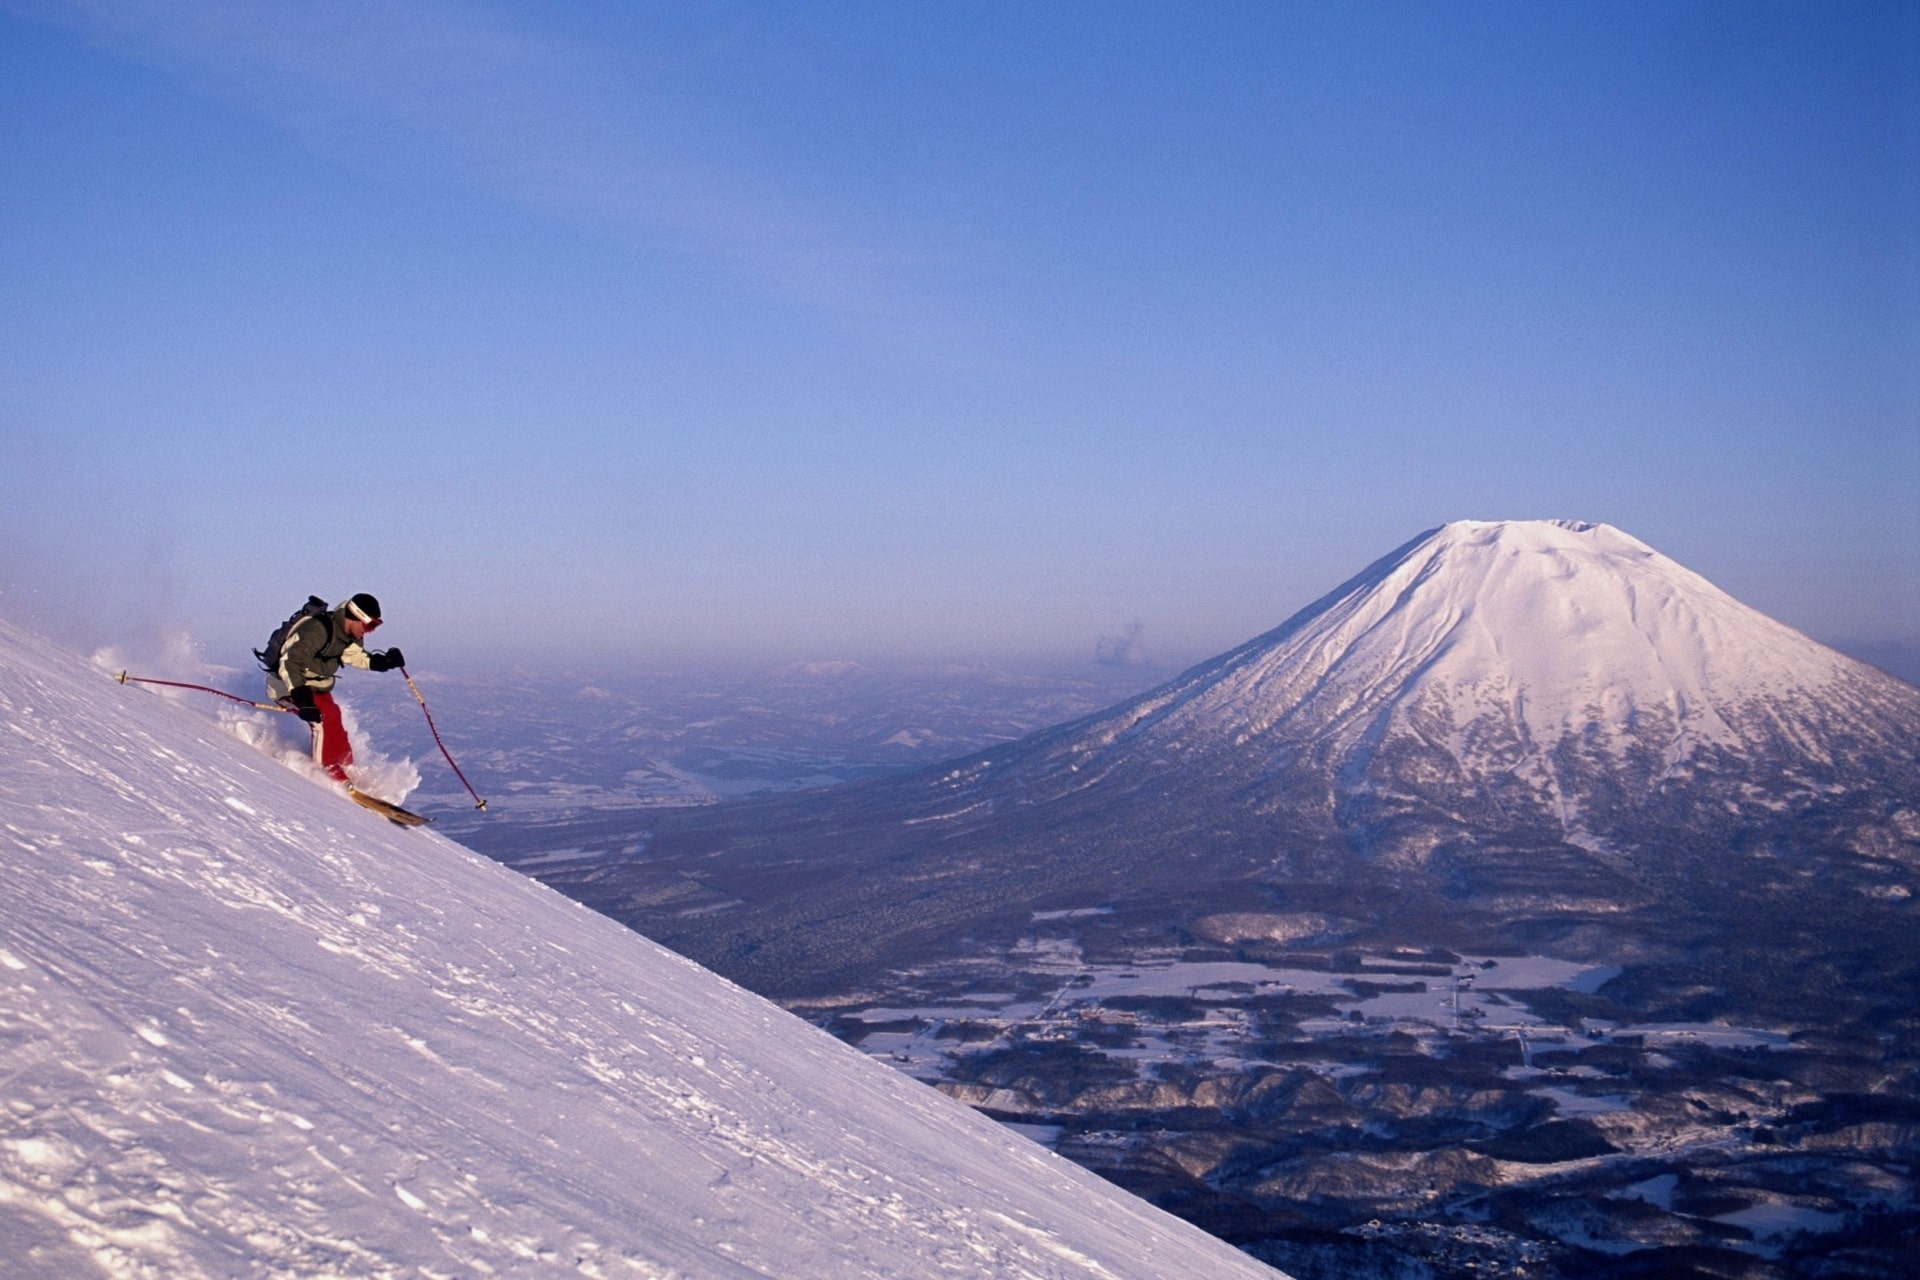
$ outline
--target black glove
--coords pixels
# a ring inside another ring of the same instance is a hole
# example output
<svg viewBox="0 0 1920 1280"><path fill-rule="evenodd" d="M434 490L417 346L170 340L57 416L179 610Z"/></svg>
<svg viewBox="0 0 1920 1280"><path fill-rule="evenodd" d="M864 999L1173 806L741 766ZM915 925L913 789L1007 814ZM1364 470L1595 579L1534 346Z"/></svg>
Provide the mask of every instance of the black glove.
<svg viewBox="0 0 1920 1280"><path fill-rule="evenodd" d="M404 667L404 658L400 649L396 647L369 654L369 669L375 672L383 672Z"/></svg>
<svg viewBox="0 0 1920 1280"><path fill-rule="evenodd" d="M284 700L293 706L299 719L310 724L320 724L323 719L322 713L315 703L312 690L304 685L291 690Z"/></svg>

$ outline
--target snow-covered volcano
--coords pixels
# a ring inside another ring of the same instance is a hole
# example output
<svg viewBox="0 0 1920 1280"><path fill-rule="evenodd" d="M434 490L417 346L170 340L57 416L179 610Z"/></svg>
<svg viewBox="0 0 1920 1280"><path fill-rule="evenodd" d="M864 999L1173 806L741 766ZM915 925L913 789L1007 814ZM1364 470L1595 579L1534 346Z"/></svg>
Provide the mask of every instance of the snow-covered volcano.
<svg viewBox="0 0 1920 1280"><path fill-rule="evenodd" d="M1904 687L1741 604L1699 576L1611 526L1564 521L1460 522L1430 530L1275 630L1199 668L1103 724L1111 737L1152 720L1160 737L1193 745L1228 738L1236 748L1282 739L1325 740L1340 753L1405 735L1435 742L1469 766L1504 767L1503 746L1546 754L1568 737L1579 737L1622 756L1644 741L1658 742L1667 762L1680 765L1707 744L1739 751L1767 750L1786 737L1820 754L1819 740L1845 725L1875 745L1894 748Z"/></svg>
<svg viewBox="0 0 1920 1280"><path fill-rule="evenodd" d="M551 882L764 990L853 981L870 966L932 953L940 939L1019 928L1028 911L1135 905L1142 929L1263 903L1312 903L1315 917L1373 918L1391 901L1428 921L1474 914L1471 932L1575 929L1574 919L1618 921L1728 910L1731 898L1696 896L1694 886L1737 878L1760 893L1781 868L1758 874L1756 857L1800 857L1794 874L1847 883L1877 860L1920 859L1920 690L1773 622L1627 534L1601 524L1532 521L1454 523L1419 536L1268 633L1120 706L912 777L657 818L643 855L540 870ZM631 825L608 820L556 835L585 850L633 837Z"/></svg>
<svg viewBox="0 0 1920 1280"><path fill-rule="evenodd" d="M1275 1272L877 1063L756 997L536 884L425 831L398 831L240 742L199 713L114 682L2 623L0 630L0 1268L8 1278L524 1276L1257 1276Z"/></svg>
<svg viewBox="0 0 1920 1280"><path fill-rule="evenodd" d="M1323 795L1348 835L1366 841L1372 828L1411 806L1497 834L1475 802L1495 795L1511 826L1518 806L1549 814L1576 843L1624 838L1621 823L1650 808L1670 822L1675 799L1698 805L1718 781L1717 805L1775 810L1826 789L1856 786L1910 764L1920 733L1920 690L1832 650L1736 601L1703 578L1611 526L1567 521L1461 522L1424 533L1272 631L1103 716L1052 735L1040 756L1079 775L1100 776L1151 760L1183 761L1245 784L1244 800L1300 810L1302 800Z"/></svg>

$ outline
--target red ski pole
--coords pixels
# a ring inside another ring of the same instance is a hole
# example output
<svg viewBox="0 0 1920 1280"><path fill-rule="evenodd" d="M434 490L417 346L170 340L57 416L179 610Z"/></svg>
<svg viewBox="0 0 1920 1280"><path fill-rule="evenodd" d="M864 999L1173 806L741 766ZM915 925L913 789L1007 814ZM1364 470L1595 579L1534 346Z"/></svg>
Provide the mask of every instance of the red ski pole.
<svg viewBox="0 0 1920 1280"><path fill-rule="evenodd" d="M400 670L410 690L422 709L433 737L456 776L476 801L476 808L481 811L486 811L487 802L475 792L446 747L438 732L424 698L417 686L403 665Z"/></svg>
<svg viewBox="0 0 1920 1280"><path fill-rule="evenodd" d="M132 677L123 670L116 678L120 684L135 683L159 685L209 693L249 707L273 712L292 713L293 709L279 704L253 701L207 686L150 678Z"/></svg>

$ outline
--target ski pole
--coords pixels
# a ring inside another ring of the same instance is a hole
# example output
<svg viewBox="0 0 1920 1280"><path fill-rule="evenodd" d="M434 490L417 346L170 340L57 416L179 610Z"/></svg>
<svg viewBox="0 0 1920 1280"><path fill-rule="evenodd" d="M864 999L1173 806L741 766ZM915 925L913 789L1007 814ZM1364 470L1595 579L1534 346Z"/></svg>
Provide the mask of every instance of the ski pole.
<svg viewBox="0 0 1920 1280"><path fill-rule="evenodd" d="M123 670L116 678L120 684L135 683L159 685L210 693L240 704L267 711L286 713L293 713L293 708L277 704L253 701L207 686L151 678L133 677Z"/></svg>
<svg viewBox="0 0 1920 1280"><path fill-rule="evenodd" d="M487 802L476 793L446 747L438 732L424 698L411 676L402 665L400 670L410 690L422 709L433 737L453 771L476 801L476 808L481 811L486 811Z"/></svg>

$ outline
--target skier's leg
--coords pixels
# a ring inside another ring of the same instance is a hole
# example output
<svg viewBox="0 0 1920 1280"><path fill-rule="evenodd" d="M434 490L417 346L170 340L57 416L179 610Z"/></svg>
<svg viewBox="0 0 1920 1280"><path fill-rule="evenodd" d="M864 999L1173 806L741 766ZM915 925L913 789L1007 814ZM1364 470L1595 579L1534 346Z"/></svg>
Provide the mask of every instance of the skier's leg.
<svg viewBox="0 0 1920 1280"><path fill-rule="evenodd" d="M316 763L336 781L347 782L345 767L353 762L352 750L339 707L329 692L316 692L313 701L322 714L321 724L315 726L314 749Z"/></svg>

